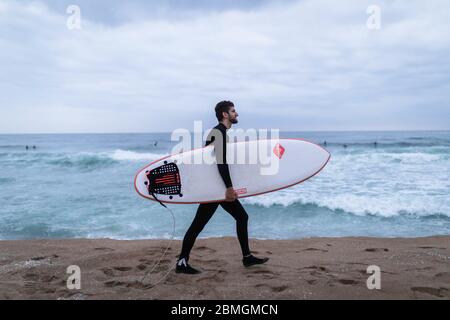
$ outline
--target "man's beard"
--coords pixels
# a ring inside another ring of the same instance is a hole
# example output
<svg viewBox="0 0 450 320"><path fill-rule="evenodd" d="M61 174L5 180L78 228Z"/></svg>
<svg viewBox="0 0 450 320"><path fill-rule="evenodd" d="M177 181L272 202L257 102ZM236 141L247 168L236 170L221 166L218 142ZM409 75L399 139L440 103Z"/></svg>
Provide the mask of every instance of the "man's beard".
<svg viewBox="0 0 450 320"><path fill-rule="evenodd" d="M237 120L236 118L229 121L233 124L237 124L238 122L238 118Z"/></svg>

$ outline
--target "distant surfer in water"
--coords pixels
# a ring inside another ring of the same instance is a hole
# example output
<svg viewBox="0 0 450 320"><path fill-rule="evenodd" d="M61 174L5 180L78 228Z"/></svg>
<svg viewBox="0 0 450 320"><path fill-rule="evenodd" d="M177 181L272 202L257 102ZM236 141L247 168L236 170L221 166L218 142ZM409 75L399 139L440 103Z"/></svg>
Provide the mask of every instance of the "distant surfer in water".
<svg viewBox="0 0 450 320"><path fill-rule="evenodd" d="M238 113L236 112L234 104L230 101L222 101L216 105L215 111L219 124L212 130L207 139L206 146L214 142L218 170L226 188L225 197L225 201L218 203L212 203L200 204L194 219L184 238L181 253L176 265L176 273L196 274L201 272L188 264L189 256L196 239L215 212L219 205L226 211L233 216L236 221L238 239L240 244L243 256L242 262L245 268L256 264L264 264L269 258L258 258L252 255L249 248L248 237L248 215L240 202L237 198L237 194L234 190L229 171L229 167L226 161L226 144L228 139L226 131L231 128L232 124L237 124Z"/></svg>

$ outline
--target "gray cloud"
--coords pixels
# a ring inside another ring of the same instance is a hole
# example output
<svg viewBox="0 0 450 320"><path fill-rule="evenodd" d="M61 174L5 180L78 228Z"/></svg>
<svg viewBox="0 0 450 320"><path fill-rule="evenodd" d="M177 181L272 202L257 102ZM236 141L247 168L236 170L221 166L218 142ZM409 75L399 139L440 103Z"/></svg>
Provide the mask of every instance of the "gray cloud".
<svg viewBox="0 0 450 320"><path fill-rule="evenodd" d="M194 119L214 123L212 108L220 99L232 99L237 103L243 127L274 127L289 130L449 129L450 103L449 93L450 40L447 34L450 29L450 4L446 1L432 1L434 6L418 1L379 1L382 11L382 29L374 31L366 28L368 1L341 1L338 5L331 1L319 0L265 2L261 5L231 1L226 6L214 1L206 4L183 1L159 2L108 3L108 8L102 10L102 2L78 1L82 11L82 30L71 31L66 28L67 17L63 6L56 1L36 2L0 1L0 93L0 132L108 132L169 131L179 127L191 128ZM145 17L146 10L163 12L169 5L171 14ZM180 12L195 13L184 19L172 19Z"/></svg>
<svg viewBox="0 0 450 320"><path fill-rule="evenodd" d="M109 25L117 25L150 19L183 20L199 16L206 13L227 11L232 10L238 10L242 11L257 10L267 5L280 4L289 4L296 0L193 0L127 0L129 1L117 0L42 0L41 2L56 13L64 14L69 5L77 5L83 9L83 15L91 21L98 23ZM36 0L24 0L28 3L32 3Z"/></svg>

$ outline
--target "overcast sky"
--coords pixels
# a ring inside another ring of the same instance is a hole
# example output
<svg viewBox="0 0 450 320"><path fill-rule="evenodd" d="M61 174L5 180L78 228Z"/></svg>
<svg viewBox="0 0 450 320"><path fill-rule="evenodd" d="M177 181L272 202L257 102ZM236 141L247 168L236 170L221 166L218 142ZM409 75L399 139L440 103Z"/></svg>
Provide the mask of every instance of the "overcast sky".
<svg viewBox="0 0 450 320"><path fill-rule="evenodd" d="M229 99L236 103L242 128L277 128L285 130L403 130L450 129L450 1L446 0L370 0L304 0L266 1L234 0L154 0L150 1L60 0L20 1L0 0L0 133L154 132L161 131L169 132L177 128L193 129L193 120L203 120L207 127L215 123L213 109L218 100ZM367 27L367 8L375 3L381 10L381 30L372 30ZM77 4L81 10L81 30L71 30L66 26L71 15L65 11L70 4Z"/></svg>

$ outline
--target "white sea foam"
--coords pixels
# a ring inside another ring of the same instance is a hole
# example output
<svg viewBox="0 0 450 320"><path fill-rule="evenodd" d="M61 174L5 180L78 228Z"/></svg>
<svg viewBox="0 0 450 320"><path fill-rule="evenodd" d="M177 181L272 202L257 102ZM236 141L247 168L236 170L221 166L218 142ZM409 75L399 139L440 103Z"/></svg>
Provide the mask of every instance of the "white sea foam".
<svg viewBox="0 0 450 320"><path fill-rule="evenodd" d="M435 196L408 197L407 195L397 194L393 194L389 195L385 194L376 196L372 195L338 194L313 194L311 193L287 194L280 192L278 194L270 195L264 195L256 197L243 199L244 203L263 206L267 208L276 205L280 205L286 207L296 205L311 205L331 210L337 212L342 211L360 216L373 215L388 217L403 215L427 216L439 214L450 217L450 201L443 196L440 200Z"/></svg>
<svg viewBox="0 0 450 320"><path fill-rule="evenodd" d="M117 149L109 156L113 159L119 161L130 161L151 160L156 160L162 158L167 155L163 154L151 153L141 153L125 150Z"/></svg>
<svg viewBox="0 0 450 320"><path fill-rule="evenodd" d="M251 198L243 199L245 203L270 207L274 205L289 206L297 205L302 206L311 205L331 210L335 212L343 211L360 216L373 215L387 217L410 215L421 217L436 215L444 215L450 217L450 162L447 155L438 155L422 153L390 153L380 152L361 154L335 154L327 167L316 177L300 185L274 193Z"/></svg>

